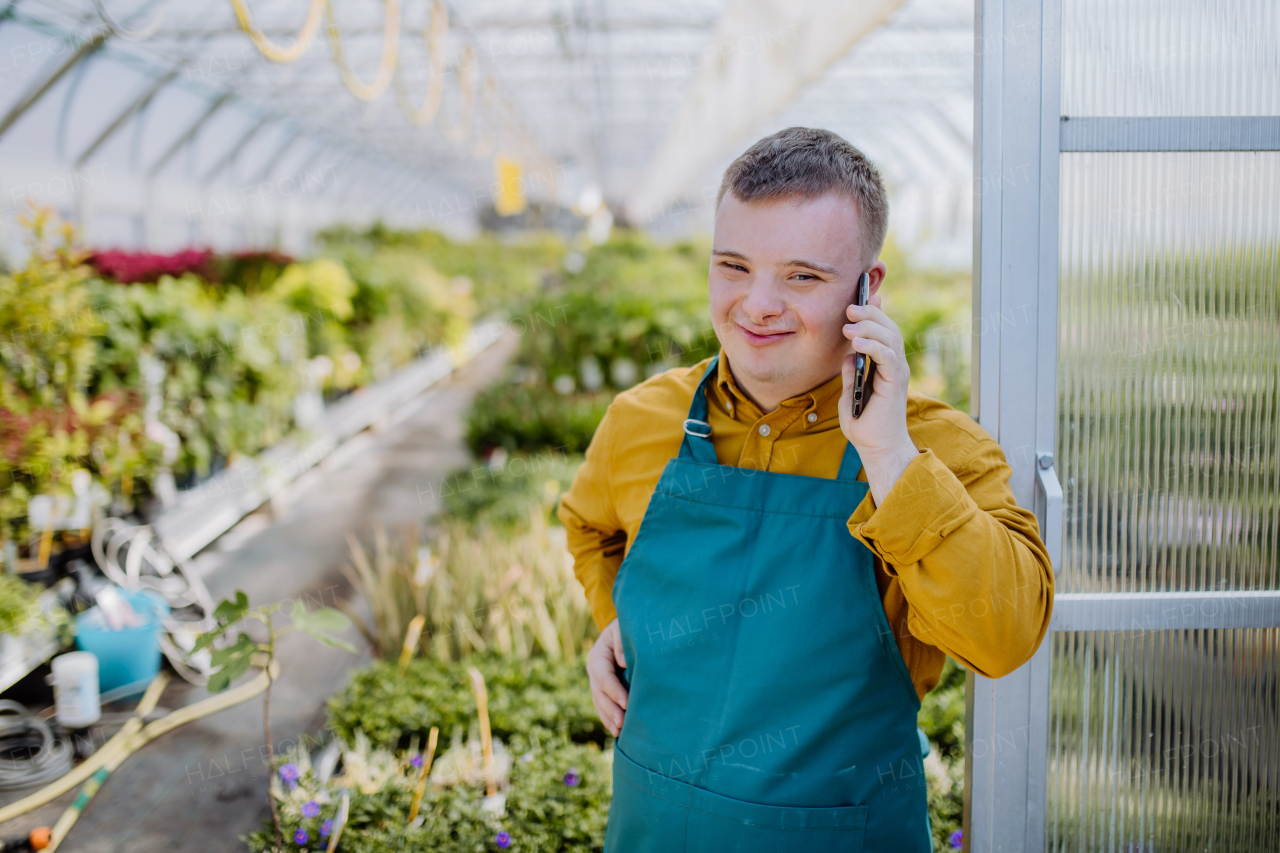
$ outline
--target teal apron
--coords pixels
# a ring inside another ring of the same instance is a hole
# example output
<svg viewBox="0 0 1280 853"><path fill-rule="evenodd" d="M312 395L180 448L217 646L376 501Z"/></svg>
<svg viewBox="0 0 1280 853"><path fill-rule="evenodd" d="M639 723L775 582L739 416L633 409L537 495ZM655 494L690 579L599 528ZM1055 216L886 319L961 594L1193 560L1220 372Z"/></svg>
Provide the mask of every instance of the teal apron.
<svg viewBox="0 0 1280 853"><path fill-rule="evenodd" d="M925 853L931 849L922 743L915 721L920 704L887 620L876 584L872 553L848 532L847 521L870 487L856 480L862 462L849 442L836 480L719 465L709 435L705 389L719 359L713 358L695 391L679 455L668 462L612 589L627 667L618 671L630 690L623 726L614 750L613 787L605 853L756 852Z"/></svg>

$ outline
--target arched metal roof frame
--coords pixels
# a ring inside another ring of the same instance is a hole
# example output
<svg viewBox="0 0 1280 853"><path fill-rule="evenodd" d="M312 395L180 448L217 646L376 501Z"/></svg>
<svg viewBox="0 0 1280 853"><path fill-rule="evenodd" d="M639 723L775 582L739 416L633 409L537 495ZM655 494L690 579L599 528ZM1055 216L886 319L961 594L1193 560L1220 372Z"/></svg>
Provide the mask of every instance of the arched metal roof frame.
<svg viewBox="0 0 1280 853"><path fill-rule="evenodd" d="M166 175L192 162L196 173L183 175L197 186L269 180L288 171L302 139L324 138L332 144L310 155L321 160L345 144L355 146L361 158L385 158L406 177L394 193L372 185L324 187L324 195L381 210L393 202L411 212L449 192L465 198L493 181L492 153L531 151L526 170L548 172L557 201L571 201L584 183L597 183L612 202L624 197L653 155L689 84L722 47L712 43L713 31L731 0L487 0L451 1L443 104L434 124L415 128L398 111L394 85L370 106L343 90L327 44L315 43L297 62L281 65L263 60L236 22L228 0L174 3L153 37L138 42L110 36L90 50L94 63L121 62L146 72L152 82L122 100L117 117L90 132L63 132L66 158L82 165L125 129L144 136L142 171L150 173L161 154L167 155ZM908 0L889 22L858 44L752 138L790 124L827 125L867 150L895 182L967 182L971 169L973 9L968 0ZM0 15L51 34L74 33L80 52L103 26L93 0L24 0L7 4ZM233 93L174 153L159 152L143 118L163 103L162 92L181 89L214 105L225 92ZM338 11L344 53L358 77L369 80L382 49L382 0L344 0ZM476 105L470 136L459 145L441 131L458 116L458 59L465 44L475 47L481 79L492 81L496 102ZM421 30L429 9L428 0L407 0L400 42L403 78L409 100L421 103L428 77ZM249 0L257 27L275 41L292 35L301 21L305 0ZM103 0L121 27L139 28L151 21L164 0ZM75 113L74 96L59 88L65 113ZM726 151L720 169L753 139L744 137L738 149ZM201 129L233 127L221 136ZM534 180L533 197L549 185ZM47 97L58 81L52 79L40 95ZM357 161L344 155L345 170ZM565 175L570 187L554 186Z"/></svg>
<svg viewBox="0 0 1280 853"><path fill-rule="evenodd" d="M208 99L207 108L159 157L141 166L139 170L152 179L199 138L200 132L219 111L228 105L255 108L233 89L208 86L184 77L178 64L164 70L130 50L116 50L117 44L110 33L99 26L86 37L76 37L76 31L66 31L39 18L22 15L14 2L0 13L0 27L9 22L16 22L52 37L64 37L70 33L80 44L66 59L53 63L45 62L44 74L31 84L0 118L0 138L15 127L30 110L52 93L68 75L83 75L89 67L86 63L103 54L148 76L152 82L120 110L73 159L79 167L114 136L144 115L148 106L168 87L179 87ZM66 115L73 109L79 86L69 85L61 93L58 140L65 140ZM242 139L228 146L218 159L218 167L192 179L197 183L206 184L234 158L238 146L249 140ZM299 123L297 135L328 137L335 143L339 138L325 127ZM345 138L344 143L352 146L356 156L387 157L387 152ZM397 167L403 170L423 168L395 159ZM196 52L189 50L179 56L179 63L193 57ZM276 114L279 120L297 122L296 116ZM258 129L272 114L266 111L260 116ZM207 33L196 33L195 42L206 41ZM259 177L265 179L271 170L267 167Z"/></svg>

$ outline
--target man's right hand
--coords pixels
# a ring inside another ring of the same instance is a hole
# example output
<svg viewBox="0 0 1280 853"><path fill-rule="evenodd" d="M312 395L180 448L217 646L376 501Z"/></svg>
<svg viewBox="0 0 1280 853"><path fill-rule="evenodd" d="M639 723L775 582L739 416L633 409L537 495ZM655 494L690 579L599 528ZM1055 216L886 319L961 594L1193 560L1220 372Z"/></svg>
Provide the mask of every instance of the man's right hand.
<svg viewBox="0 0 1280 853"><path fill-rule="evenodd" d="M615 666L626 668L617 618L606 626L588 654L587 665L592 699L601 721L615 738L619 736L622 725L629 692L617 676Z"/></svg>

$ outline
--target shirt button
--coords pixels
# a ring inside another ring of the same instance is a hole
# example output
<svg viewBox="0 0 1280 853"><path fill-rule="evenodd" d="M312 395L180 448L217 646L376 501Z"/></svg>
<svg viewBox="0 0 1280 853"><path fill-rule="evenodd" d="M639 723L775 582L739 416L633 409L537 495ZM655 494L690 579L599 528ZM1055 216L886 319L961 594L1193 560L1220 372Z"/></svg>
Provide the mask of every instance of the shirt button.
<svg viewBox="0 0 1280 853"><path fill-rule="evenodd" d="M812 423L816 421L817 417L816 413L811 412L807 416L808 422Z"/></svg>
<svg viewBox="0 0 1280 853"><path fill-rule="evenodd" d="M759 427L759 431L760 435L764 436L768 436L772 430L769 425L766 424Z"/></svg>

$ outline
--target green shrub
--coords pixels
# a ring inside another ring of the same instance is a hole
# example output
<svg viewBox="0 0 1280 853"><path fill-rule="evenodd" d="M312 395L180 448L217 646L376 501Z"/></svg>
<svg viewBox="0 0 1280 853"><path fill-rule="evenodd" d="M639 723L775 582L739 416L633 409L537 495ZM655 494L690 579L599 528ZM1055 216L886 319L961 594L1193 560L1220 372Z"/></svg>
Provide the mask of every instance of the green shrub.
<svg viewBox="0 0 1280 853"><path fill-rule="evenodd" d="M553 448L534 453L509 456L497 467L481 464L456 471L442 482L440 493L448 517L474 524L482 522L502 530L509 530L528 523L530 508L546 503L550 511L549 522L559 523L554 514L558 496L570 487L583 458L580 454L566 454Z"/></svg>
<svg viewBox="0 0 1280 853"><path fill-rule="evenodd" d="M340 255L356 284L356 290L352 298L353 316L350 322L352 339L367 367L363 381L382 379L414 357L428 345L441 342L457 346L465 337L476 311L469 284L452 282L433 267L423 252L408 248L381 248L371 252L345 252Z"/></svg>
<svg viewBox="0 0 1280 853"><path fill-rule="evenodd" d="M467 666L475 665L485 677L489 700L489 713L493 734L504 739L527 735L535 728L558 731L573 740L604 745L606 733L595 712L582 662L561 662L542 657L519 660L483 654L460 663L446 663L426 658L414 658L401 675L394 662L379 661L354 674L348 687L328 700L329 725L340 739L353 743L357 729L364 732L375 747L404 748L415 733L422 743L433 725L438 727L445 740L456 730L465 731L477 712L467 675Z"/></svg>
<svg viewBox="0 0 1280 853"><path fill-rule="evenodd" d="M925 760L925 769L929 787L928 799L935 850L948 852L954 849L949 839L962 825L963 806L965 694L965 671L948 657L938 684L922 701L917 724L929 738L932 752Z"/></svg>
<svg viewBox="0 0 1280 853"><path fill-rule="evenodd" d="M97 339L111 330L92 304L86 282L92 271L81 264L70 226L59 226L49 211L35 211L24 217L30 252L24 266L0 277L0 540L28 538L26 517L29 498L38 495L71 496L86 473L120 498L133 495L133 480L148 478L160 449L145 436L142 401L136 387L119 389L97 387Z"/></svg>
<svg viewBox="0 0 1280 853"><path fill-rule="evenodd" d="M719 350L711 325L707 291L708 247L687 243L661 248L637 232L620 231L608 242L588 252L583 269L532 302L524 315L528 323L516 363L536 370L550 385L560 374L574 377L577 387L590 391L600 387L620 390L653 373L679 364L693 364Z"/></svg>
<svg viewBox="0 0 1280 853"><path fill-rule="evenodd" d="M511 312L513 307L536 294L546 283L559 277L566 246L558 235L548 232L512 241L488 233L464 242L455 241L433 230L397 231L381 225L375 225L362 233L341 226L322 233L318 238L327 251L373 254L388 249L410 251L422 257L434 268L449 278L464 277L469 281L480 314L486 315L495 311Z"/></svg>
<svg viewBox="0 0 1280 853"><path fill-rule="evenodd" d="M157 419L180 437L180 451L172 466L178 476L207 473L212 459L254 454L280 441L293 426L293 403L299 387L296 362L304 356L291 333L297 325L285 305L228 289L217 295L192 275L177 279L164 277L155 285L122 286L99 280L88 283L91 309L106 322L96 340L95 381L98 392L147 388L145 366L150 360L160 371Z"/></svg>
<svg viewBox="0 0 1280 853"><path fill-rule="evenodd" d="M489 387L476 396L466 422L466 442L474 455L483 456L494 448L501 448L509 453L522 452L536 453L550 451L571 454L584 453L614 394L606 390L585 394L562 395L543 385L533 386L504 382Z"/></svg>
<svg viewBox="0 0 1280 853"><path fill-rule="evenodd" d="M13 573L3 572L0 576L0 635L18 636L30 632L48 632L56 635L61 645L70 642L72 631L69 615L59 602L54 602L48 611L44 609L39 600L43 587L28 583Z"/></svg>

